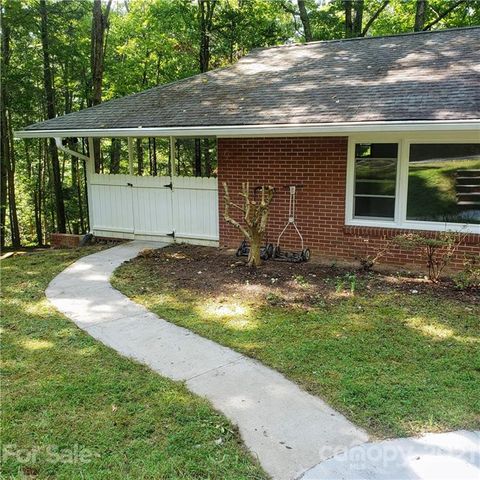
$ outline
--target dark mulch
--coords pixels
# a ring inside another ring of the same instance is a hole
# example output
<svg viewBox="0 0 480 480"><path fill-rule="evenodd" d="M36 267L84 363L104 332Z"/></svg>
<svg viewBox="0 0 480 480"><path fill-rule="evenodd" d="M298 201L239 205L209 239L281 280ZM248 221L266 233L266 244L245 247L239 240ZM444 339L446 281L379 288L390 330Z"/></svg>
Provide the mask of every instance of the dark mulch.
<svg viewBox="0 0 480 480"><path fill-rule="evenodd" d="M330 295L346 294L354 288L356 292L369 293L402 291L413 295L424 294L461 301L470 304L480 304L480 290L458 290L450 279L435 284L420 276L407 276L403 273L389 274L378 272L365 272L359 269L348 268L314 262L294 263L267 260L260 268L254 269L246 267L246 257L235 257L235 250L182 244L176 244L157 250L146 250L140 254L140 262L142 258L148 259L148 267L152 269L152 273L168 280L173 288L184 288L201 293L230 294L234 292L256 296L271 295L273 300L279 298L290 303L309 305L317 302L319 297L326 298Z"/></svg>

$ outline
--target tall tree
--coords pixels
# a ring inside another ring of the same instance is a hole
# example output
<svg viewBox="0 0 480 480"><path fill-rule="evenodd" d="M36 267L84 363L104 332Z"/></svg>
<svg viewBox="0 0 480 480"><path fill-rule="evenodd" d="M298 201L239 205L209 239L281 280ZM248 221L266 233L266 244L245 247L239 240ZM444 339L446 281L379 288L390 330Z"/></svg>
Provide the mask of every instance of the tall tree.
<svg viewBox="0 0 480 480"><path fill-rule="evenodd" d="M48 16L46 0L40 0L39 5L39 9L41 21L41 35L43 58L44 84L46 99L46 105L47 117L50 119L56 117L55 108L55 94L50 59L48 25ZM57 229L60 233L66 233L66 224L65 209L58 152L54 139L51 138L49 142L49 148L53 177L53 186L55 198L56 221Z"/></svg>
<svg viewBox="0 0 480 480"><path fill-rule="evenodd" d="M6 77L8 73L10 58L10 26L7 24L2 24L2 70L1 103L0 107L1 113L1 148L2 166L1 231L1 245L4 246L5 242L6 199L8 194L8 199L11 241L14 247L20 247L20 235L16 201L15 178L15 153L13 149L13 144L11 119L9 109L9 99L6 87Z"/></svg>
<svg viewBox="0 0 480 480"><path fill-rule="evenodd" d="M306 8L305 1L306 0L298 0L299 15L303 26L303 30L305 41L306 42L311 42L313 39L310 23L309 16Z"/></svg>
<svg viewBox="0 0 480 480"><path fill-rule="evenodd" d="M213 16L217 0L199 0L199 15L200 37L200 52L199 56L200 72L205 72L209 70L210 56L210 40L213 23Z"/></svg>
<svg viewBox="0 0 480 480"><path fill-rule="evenodd" d="M349 38L353 36L353 0L344 0L345 23L345 38Z"/></svg>
<svg viewBox="0 0 480 480"><path fill-rule="evenodd" d="M90 104L93 106L100 104L102 100L102 92L105 54L105 34L108 27L108 19L111 7L112 0L108 0L105 10L103 12L101 0L93 0L91 40L91 66L92 84ZM95 138L93 144L95 167L96 173L100 172L101 168L100 139Z"/></svg>
<svg viewBox="0 0 480 480"><path fill-rule="evenodd" d="M417 0L416 3L416 7L414 27L414 31L418 32L423 30L425 25L426 17L427 4L427 0Z"/></svg>

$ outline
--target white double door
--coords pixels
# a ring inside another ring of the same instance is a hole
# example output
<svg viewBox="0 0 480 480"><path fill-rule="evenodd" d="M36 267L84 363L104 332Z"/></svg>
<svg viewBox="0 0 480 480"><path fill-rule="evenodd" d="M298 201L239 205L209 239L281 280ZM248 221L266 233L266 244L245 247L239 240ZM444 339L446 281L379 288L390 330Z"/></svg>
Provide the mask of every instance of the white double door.
<svg viewBox="0 0 480 480"><path fill-rule="evenodd" d="M165 177L93 174L91 178L91 209L94 232L111 232L113 237L115 232L125 235L152 237L169 237L187 240L199 240L218 241L218 184L216 178L176 177Z"/></svg>

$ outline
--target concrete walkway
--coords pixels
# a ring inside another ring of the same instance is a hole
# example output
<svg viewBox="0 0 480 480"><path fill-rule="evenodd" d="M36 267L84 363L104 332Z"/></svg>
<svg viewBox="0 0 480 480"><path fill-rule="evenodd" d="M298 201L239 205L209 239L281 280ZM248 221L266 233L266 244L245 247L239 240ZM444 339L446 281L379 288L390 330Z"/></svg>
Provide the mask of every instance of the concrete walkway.
<svg viewBox="0 0 480 480"><path fill-rule="evenodd" d="M368 443L354 447L345 452L325 461L307 472L301 480L480 480L480 432L458 431L438 434L428 434L418 438L402 438L375 443Z"/></svg>
<svg viewBox="0 0 480 480"><path fill-rule="evenodd" d="M275 479L293 480L318 463L338 453L368 440L368 435L317 397L308 394L276 372L255 361L163 320L110 287L109 277L120 264L134 257L144 248L154 248L162 245L134 241L80 259L56 277L45 293L54 306L92 336L121 353L145 364L163 376L183 381L191 391L206 398L238 427L245 444L258 459L263 468Z"/></svg>

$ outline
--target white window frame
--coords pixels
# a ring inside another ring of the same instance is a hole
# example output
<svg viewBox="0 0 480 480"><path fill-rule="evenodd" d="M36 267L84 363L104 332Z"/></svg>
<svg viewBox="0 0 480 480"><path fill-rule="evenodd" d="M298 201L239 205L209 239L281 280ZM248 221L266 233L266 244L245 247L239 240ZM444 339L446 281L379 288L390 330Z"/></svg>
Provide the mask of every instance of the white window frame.
<svg viewBox="0 0 480 480"><path fill-rule="evenodd" d="M438 231L458 231L469 233L480 234L480 225L443 222L419 221L407 220L406 215L408 188L408 176L410 144L418 144L443 143L447 144L458 143L480 143L480 131L475 133L452 132L439 134L434 132L414 132L393 134L385 133L375 133L350 136L348 142L345 211L345 225L350 226L376 227L385 228ZM398 151L395 210L394 220L370 218L354 218L355 167L355 147L356 143L398 143Z"/></svg>

